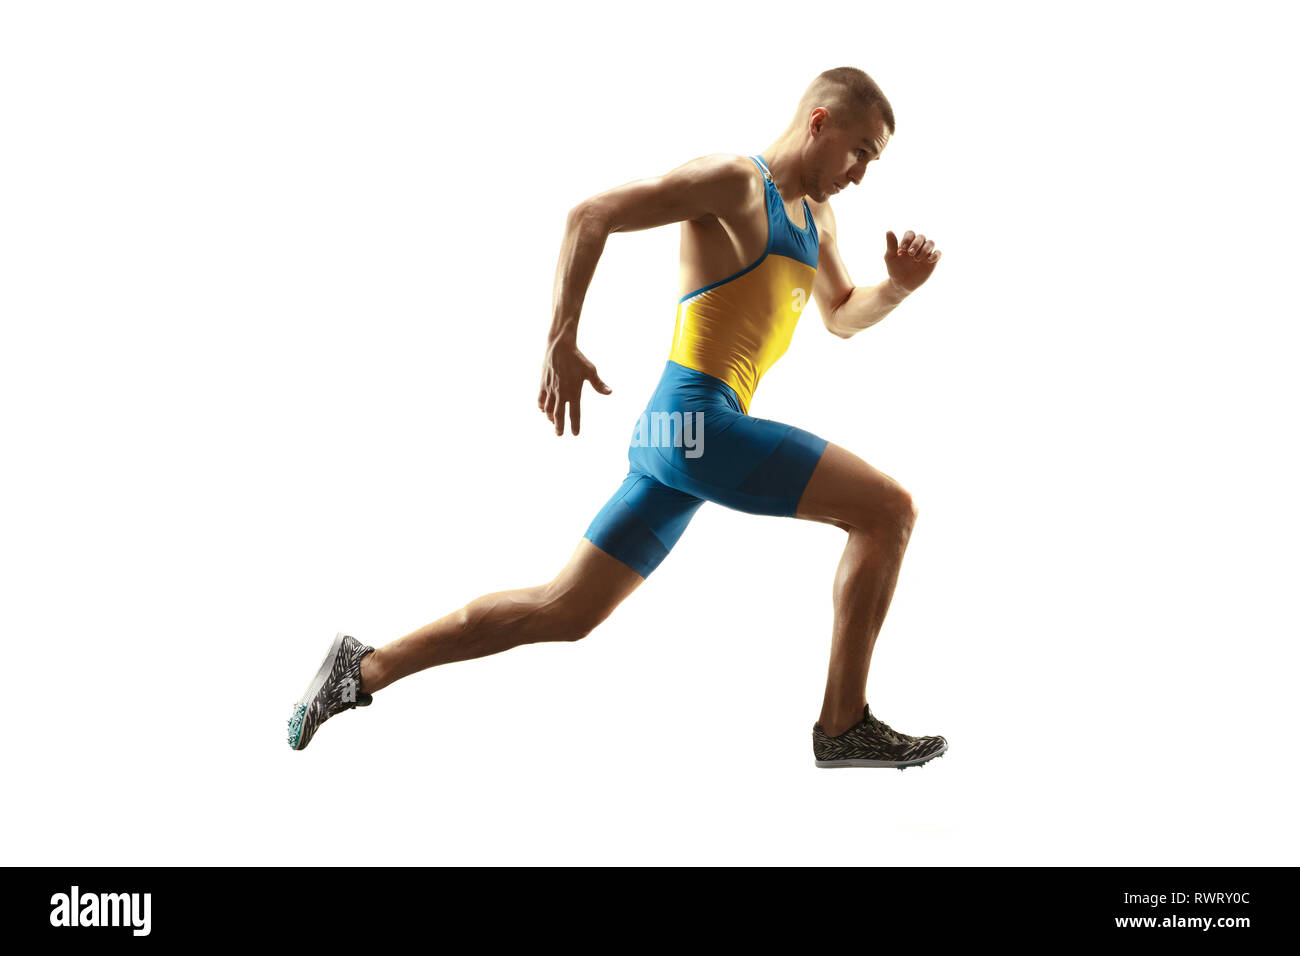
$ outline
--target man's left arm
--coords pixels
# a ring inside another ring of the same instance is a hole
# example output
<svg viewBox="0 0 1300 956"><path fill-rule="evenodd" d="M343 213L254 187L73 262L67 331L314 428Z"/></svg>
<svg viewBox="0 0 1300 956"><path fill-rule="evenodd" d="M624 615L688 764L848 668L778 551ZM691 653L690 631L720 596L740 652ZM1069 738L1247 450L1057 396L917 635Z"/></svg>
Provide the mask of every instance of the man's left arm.
<svg viewBox="0 0 1300 956"><path fill-rule="evenodd" d="M886 233L886 279L874 286L855 287L839 254L835 238L835 220L829 203L818 204L819 259L813 294L828 330L844 339L879 322L929 278L942 254L931 240L908 229L900 242L891 230Z"/></svg>

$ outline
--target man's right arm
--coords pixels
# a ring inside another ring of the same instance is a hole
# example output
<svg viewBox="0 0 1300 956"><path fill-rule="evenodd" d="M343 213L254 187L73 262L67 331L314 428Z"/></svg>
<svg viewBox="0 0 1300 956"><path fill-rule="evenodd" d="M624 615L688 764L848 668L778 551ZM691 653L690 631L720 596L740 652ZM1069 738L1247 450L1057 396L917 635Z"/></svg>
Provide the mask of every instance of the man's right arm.
<svg viewBox="0 0 1300 956"><path fill-rule="evenodd" d="M639 231L671 223L708 218L730 219L752 202L756 179L750 160L730 154L715 154L694 159L662 176L634 181L591 197L576 205L568 215L553 288L552 324L549 332L538 404L559 435L563 434L565 405L569 405L572 434L579 434L581 387L586 380L603 393L611 391L598 377L594 365L577 349L576 335L583 302L608 236L616 232Z"/></svg>

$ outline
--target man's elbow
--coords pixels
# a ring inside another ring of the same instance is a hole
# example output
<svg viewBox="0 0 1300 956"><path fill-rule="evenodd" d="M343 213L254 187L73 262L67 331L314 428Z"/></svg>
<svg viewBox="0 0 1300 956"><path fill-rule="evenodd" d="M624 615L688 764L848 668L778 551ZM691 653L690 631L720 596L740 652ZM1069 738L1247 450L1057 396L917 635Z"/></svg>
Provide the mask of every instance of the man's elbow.
<svg viewBox="0 0 1300 956"><path fill-rule="evenodd" d="M578 225L591 216L594 209L594 203L589 198L581 201L570 209L567 215L567 220L570 226Z"/></svg>
<svg viewBox="0 0 1300 956"><path fill-rule="evenodd" d="M830 332L840 338L845 339L851 338L856 331L841 324L839 318L842 307L848 302L852 295L852 288L829 312L824 319L824 324Z"/></svg>
<svg viewBox="0 0 1300 956"><path fill-rule="evenodd" d="M825 324L828 330L834 335L842 339L850 339L855 332L840 327L834 324L833 321L828 320Z"/></svg>
<svg viewBox="0 0 1300 956"><path fill-rule="evenodd" d="M608 212L598 200L589 198L581 201L569 210L566 225L569 230L583 232L590 230L600 230L607 234L610 233Z"/></svg>

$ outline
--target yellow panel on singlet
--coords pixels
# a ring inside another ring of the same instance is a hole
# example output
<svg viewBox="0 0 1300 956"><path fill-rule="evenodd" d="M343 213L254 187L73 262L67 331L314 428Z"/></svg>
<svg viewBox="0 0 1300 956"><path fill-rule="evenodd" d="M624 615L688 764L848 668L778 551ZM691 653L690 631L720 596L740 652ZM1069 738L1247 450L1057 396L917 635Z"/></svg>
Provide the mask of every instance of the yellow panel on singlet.
<svg viewBox="0 0 1300 956"><path fill-rule="evenodd" d="M760 378L786 352L803 309L812 296L819 247L816 226L805 200L803 204L806 228L800 229L791 221L762 156L750 156L764 175L769 238L764 253L753 264L729 277L695 291L679 299L673 343L668 360L721 379L734 389L746 414Z"/></svg>

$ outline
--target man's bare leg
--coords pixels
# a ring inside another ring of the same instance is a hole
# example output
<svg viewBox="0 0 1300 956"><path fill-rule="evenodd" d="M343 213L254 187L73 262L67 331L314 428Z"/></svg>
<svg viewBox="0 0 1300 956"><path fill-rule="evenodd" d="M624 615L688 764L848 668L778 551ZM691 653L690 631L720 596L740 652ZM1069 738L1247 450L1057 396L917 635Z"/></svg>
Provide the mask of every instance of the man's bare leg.
<svg viewBox="0 0 1300 956"><path fill-rule="evenodd" d="M642 576L583 537L565 568L548 584L481 595L463 607L399 639L377 648L361 659L361 690L372 694L399 679L429 667L491 655L524 644L552 641L575 641L587 635L643 582Z"/></svg>
<svg viewBox="0 0 1300 956"><path fill-rule="evenodd" d="M891 600L917 511L909 494L897 482L841 447L829 442L800 500L796 517L833 524L848 532L848 540L833 583L834 621L828 677L820 719L824 731L831 736L839 735L861 721L865 702L865 688L872 652Z"/></svg>

